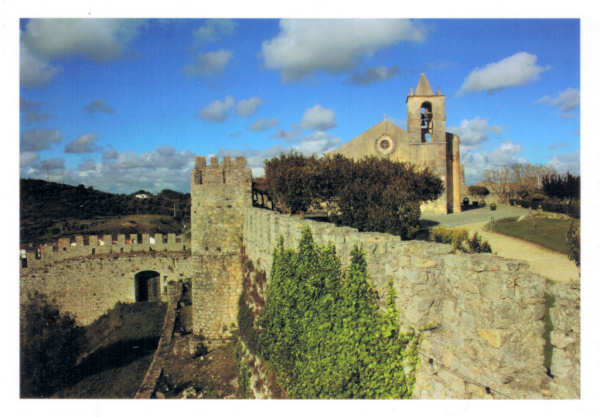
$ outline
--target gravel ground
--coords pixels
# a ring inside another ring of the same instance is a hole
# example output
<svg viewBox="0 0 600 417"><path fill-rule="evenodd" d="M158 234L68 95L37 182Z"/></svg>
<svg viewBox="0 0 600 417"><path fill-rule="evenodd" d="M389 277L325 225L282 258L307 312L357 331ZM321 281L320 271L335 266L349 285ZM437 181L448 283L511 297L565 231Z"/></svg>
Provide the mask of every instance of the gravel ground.
<svg viewBox="0 0 600 417"><path fill-rule="evenodd" d="M494 253L505 258L526 261L530 266L530 270L553 281L566 282L577 282L579 278L579 271L574 262L568 259L567 255L559 253L527 241L504 235L483 230L484 225L489 222L492 215L495 220L503 218L519 216L529 213L528 209L503 205L499 205L496 211L492 211L486 207L448 215L423 215L421 221L432 222L449 227L465 227L470 234L477 232L490 244Z"/></svg>
<svg viewBox="0 0 600 417"><path fill-rule="evenodd" d="M488 222L492 217L497 220L502 218L520 216L529 213L528 209L506 205L498 205L497 210L493 211L488 206L481 208L469 210L463 212L450 214L429 214L425 213L421 216L421 220L431 221L439 224L443 226L454 227L475 223Z"/></svg>

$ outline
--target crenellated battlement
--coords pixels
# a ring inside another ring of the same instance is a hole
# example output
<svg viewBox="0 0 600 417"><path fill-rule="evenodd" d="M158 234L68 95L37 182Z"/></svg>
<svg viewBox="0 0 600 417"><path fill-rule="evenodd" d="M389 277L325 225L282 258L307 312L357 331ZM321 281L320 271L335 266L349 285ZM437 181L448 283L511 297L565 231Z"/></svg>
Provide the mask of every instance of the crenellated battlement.
<svg viewBox="0 0 600 417"><path fill-rule="evenodd" d="M51 262L75 257L137 252L168 251L183 251L190 250L190 243L185 241L184 236L173 233L163 234L157 233L153 235L146 234L117 234L115 240L111 234L106 234L102 236L94 235L77 235L73 237L63 237L52 243L48 243L37 247L30 247L22 249L20 255L21 260L20 264L21 268L28 268L45 265Z"/></svg>
<svg viewBox="0 0 600 417"><path fill-rule="evenodd" d="M191 180L192 186L197 185L219 185L223 184L240 185L251 184L251 170L246 165L246 157L237 157L233 160L229 157L224 157L221 163L219 163L219 158L215 156L210 158L210 164L207 165L205 157L196 157L195 162L195 166L191 174Z"/></svg>

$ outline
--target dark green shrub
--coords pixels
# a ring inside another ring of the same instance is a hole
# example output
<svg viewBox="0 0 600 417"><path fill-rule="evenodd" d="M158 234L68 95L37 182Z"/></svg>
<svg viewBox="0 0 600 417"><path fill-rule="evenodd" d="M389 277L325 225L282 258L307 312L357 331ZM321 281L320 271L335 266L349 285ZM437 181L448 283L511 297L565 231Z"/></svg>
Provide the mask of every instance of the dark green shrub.
<svg viewBox="0 0 600 417"><path fill-rule="evenodd" d="M542 177L542 185L544 194L548 197L562 199L571 199L580 200L580 176L574 176L567 172L564 176L553 174Z"/></svg>
<svg viewBox="0 0 600 417"><path fill-rule="evenodd" d="M489 190L486 187L482 186L473 185L468 187L468 191L471 196L476 197L484 197L490 194Z"/></svg>
<svg viewBox="0 0 600 417"><path fill-rule="evenodd" d="M477 208L479 203L477 202L479 201L473 201L472 204L473 207L476 208Z"/></svg>
<svg viewBox="0 0 600 417"><path fill-rule="evenodd" d="M491 203L490 205L490 209L493 211L494 211L498 208L497 207L495 203Z"/></svg>
<svg viewBox="0 0 600 417"><path fill-rule="evenodd" d="M283 154L278 157L265 161L265 179L269 194L276 206L284 212L292 214L306 211L311 204L315 200L316 180L316 176L311 174L316 173L318 162L314 156L309 158L296 153Z"/></svg>
<svg viewBox="0 0 600 417"><path fill-rule="evenodd" d="M20 367L20 381L21 397L28 398L48 397L58 390L66 386L72 375L77 358L84 350L87 343L84 329L76 325L75 320L70 314L61 313L56 305L48 300L44 294L35 292L27 294L27 301L21 306L20 337L21 344Z"/></svg>
<svg viewBox="0 0 600 417"><path fill-rule="evenodd" d="M459 251L469 253L491 253L491 248L487 241L482 241L481 237L476 233L469 239L467 230L463 228L450 228L442 226L437 226L431 229L431 239L439 243L452 244L453 250L454 252Z"/></svg>
<svg viewBox="0 0 600 417"><path fill-rule="evenodd" d="M271 159L265 163L266 183L270 194L279 208L286 212L293 213L305 211L309 206L324 203L332 208L329 218L338 224L356 228L361 231L375 231L400 235L405 239L413 238L419 229L420 207L421 202L435 200L443 192L443 185L441 180L427 169L417 172L412 165L369 156L357 162L339 155L318 159L293 154Z"/></svg>
<svg viewBox="0 0 600 417"><path fill-rule="evenodd" d="M468 240L469 253L491 253L492 251L490 246L487 241L483 241L477 232Z"/></svg>
<svg viewBox="0 0 600 417"><path fill-rule="evenodd" d="M478 205L480 207L484 207L486 206L486 202L483 200L481 200Z"/></svg>
<svg viewBox="0 0 600 417"><path fill-rule="evenodd" d="M569 258L575 262L578 267L580 266L580 230L579 225L572 221L566 236L566 238L569 248Z"/></svg>

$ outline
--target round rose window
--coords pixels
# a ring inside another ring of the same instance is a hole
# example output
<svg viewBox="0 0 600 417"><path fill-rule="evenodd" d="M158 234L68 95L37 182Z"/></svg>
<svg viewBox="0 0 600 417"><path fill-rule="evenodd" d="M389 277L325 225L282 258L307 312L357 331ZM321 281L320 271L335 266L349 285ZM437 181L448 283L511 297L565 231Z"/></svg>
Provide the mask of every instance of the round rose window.
<svg viewBox="0 0 600 417"><path fill-rule="evenodd" d="M377 139L375 143L375 150L381 155L386 155L390 154L394 151L395 147L395 143L393 139L387 135L383 135Z"/></svg>

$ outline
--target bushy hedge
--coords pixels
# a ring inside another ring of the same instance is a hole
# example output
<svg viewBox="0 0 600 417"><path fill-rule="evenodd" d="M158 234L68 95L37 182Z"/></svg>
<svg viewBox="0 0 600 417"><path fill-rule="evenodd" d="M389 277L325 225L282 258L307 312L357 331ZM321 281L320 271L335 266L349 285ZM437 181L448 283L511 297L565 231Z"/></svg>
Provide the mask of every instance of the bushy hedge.
<svg viewBox="0 0 600 417"><path fill-rule="evenodd" d="M418 171L411 165L374 157L365 158L359 161L354 161L339 155L319 159L312 157L308 158L297 154L287 154L265 161L266 184L270 195L280 210L291 214L305 212L309 207L324 204L331 208L328 214L331 220L338 224L356 228L361 231L374 231L401 235L404 239L413 237L419 229L420 203L437 199L443 191L443 185L440 179L428 170Z"/></svg>
<svg viewBox="0 0 600 417"><path fill-rule="evenodd" d="M306 228L297 250L286 250L281 242L274 254L271 276L267 289L267 303L263 314L259 321L261 355L275 366L291 398L410 398L415 382L415 372L418 361L417 346L419 339L415 333L404 333L400 331L393 287L388 288L385 313L378 308L376 293L369 281L364 253L356 247L352 252L350 266L344 272L333 246L321 247L314 244L310 230Z"/></svg>
<svg viewBox="0 0 600 417"><path fill-rule="evenodd" d="M459 251L467 253L491 253L492 251L491 247L487 241L483 241L477 232L470 239L468 236L468 231L463 228L449 228L442 226L435 226L431 231L431 237L433 241L440 243L452 244L453 251Z"/></svg>
<svg viewBox="0 0 600 417"><path fill-rule="evenodd" d="M481 186L473 185L468 187L468 190L469 194L475 197L484 197L490 194L489 190L484 186Z"/></svg>
<svg viewBox="0 0 600 417"><path fill-rule="evenodd" d="M575 262L578 267L580 266L580 230L579 225L572 221L569 229L566 236L567 243L569 247L569 252L568 257Z"/></svg>
<svg viewBox="0 0 600 417"><path fill-rule="evenodd" d="M569 201L563 200L545 198L541 200L538 196L537 198L517 199L512 199L508 202L512 205L520 206L524 208L529 208L536 209L540 208L545 211L550 212L566 214L574 218L580 218L580 201L576 200Z"/></svg>
<svg viewBox="0 0 600 417"><path fill-rule="evenodd" d="M580 200L580 176L574 176L568 172L564 175L555 175L557 174L542 176L542 185L544 194L551 198L566 199L571 199Z"/></svg>

